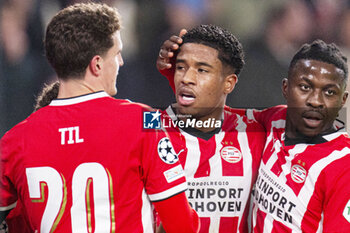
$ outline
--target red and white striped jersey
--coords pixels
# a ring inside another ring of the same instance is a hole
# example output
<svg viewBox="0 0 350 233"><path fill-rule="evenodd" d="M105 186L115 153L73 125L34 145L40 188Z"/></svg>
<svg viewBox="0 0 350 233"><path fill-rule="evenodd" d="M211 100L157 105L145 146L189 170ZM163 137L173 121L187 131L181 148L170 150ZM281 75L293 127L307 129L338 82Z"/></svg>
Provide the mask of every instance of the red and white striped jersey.
<svg viewBox="0 0 350 233"><path fill-rule="evenodd" d="M144 131L142 125L142 114L144 107L127 101L112 99L104 91L67 99L59 99L52 101L50 105L39 110L7 133L1 141L0 198L0 210L4 211L14 207L19 196L24 208L24 214L33 232L154 232L153 210L150 201L160 201L185 191L187 187L180 162L166 162L160 152L164 150L173 151L166 133L160 130L152 130Z"/></svg>
<svg viewBox="0 0 350 233"><path fill-rule="evenodd" d="M253 121L248 121L244 114L241 116L232 109L225 107L223 115L223 121L221 130L213 136L207 140L196 136L176 127L168 131L176 152L179 156L180 161L184 168L185 173L188 186L187 195L189 201L191 205L197 212L200 218L201 224L200 233L207 233L212 232L221 233L248 232L248 227L247 220L249 209L249 203L252 186L255 182L265 140L265 133L262 126ZM178 120L176 115L170 106L163 113L163 118L169 117L174 121Z"/></svg>
<svg viewBox="0 0 350 233"><path fill-rule="evenodd" d="M263 111L251 110L247 111L248 118L255 119L266 127L267 137L262 160L254 192L253 219L253 232L305 232L309 233L316 232L350 232L350 138L346 133L338 132L317 136L307 142L299 143L285 143L286 106L277 106Z"/></svg>

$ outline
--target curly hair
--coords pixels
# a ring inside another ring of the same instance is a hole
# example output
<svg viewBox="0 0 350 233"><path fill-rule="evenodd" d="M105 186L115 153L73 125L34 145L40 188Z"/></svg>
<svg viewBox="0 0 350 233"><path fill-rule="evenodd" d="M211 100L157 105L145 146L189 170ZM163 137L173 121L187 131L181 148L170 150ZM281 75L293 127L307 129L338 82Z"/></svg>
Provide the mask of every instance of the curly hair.
<svg viewBox="0 0 350 233"><path fill-rule="evenodd" d="M66 79L69 77L78 78L83 76L87 67L91 60L95 55L99 55L103 56L113 45L113 41L112 37L114 33L120 29L120 17L116 9L103 4L95 3L79 3L68 7L57 13L50 22L47 28L44 41L46 53L46 57L55 70L59 78Z"/></svg>
<svg viewBox="0 0 350 233"><path fill-rule="evenodd" d="M43 107L48 106L51 102L53 100L57 98L60 84L58 81L57 81L50 84L45 84L45 85L38 97L36 98L36 102L34 108L34 112Z"/></svg>
<svg viewBox="0 0 350 233"><path fill-rule="evenodd" d="M244 60L244 54L243 49L241 44L235 36L227 30L219 27L215 25L201 25L188 31L182 38L184 43L196 43L205 45L211 47L219 51L218 59L224 64L227 65L233 69L235 74L239 75L245 63Z"/></svg>
<svg viewBox="0 0 350 233"><path fill-rule="evenodd" d="M347 59L345 55L344 55L334 43L328 44L321 40L318 39L309 44L307 43L302 46L294 56L290 63L289 70L290 72L298 61L303 59L310 60L316 60L327 63L332 64L336 67L340 69L344 72L344 78L346 83L347 81L348 72Z"/></svg>

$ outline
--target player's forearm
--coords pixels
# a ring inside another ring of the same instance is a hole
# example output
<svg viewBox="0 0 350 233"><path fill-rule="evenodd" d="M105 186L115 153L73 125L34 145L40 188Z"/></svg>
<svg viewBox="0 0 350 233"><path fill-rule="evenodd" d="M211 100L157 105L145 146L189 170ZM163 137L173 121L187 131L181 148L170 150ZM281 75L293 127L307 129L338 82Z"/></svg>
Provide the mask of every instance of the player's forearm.
<svg viewBox="0 0 350 233"><path fill-rule="evenodd" d="M164 229L168 233L179 233L177 232L186 233L194 233L199 232L199 218L196 212L192 209L188 203L185 193L183 192L172 197L166 200L154 203L155 208L158 213Z"/></svg>

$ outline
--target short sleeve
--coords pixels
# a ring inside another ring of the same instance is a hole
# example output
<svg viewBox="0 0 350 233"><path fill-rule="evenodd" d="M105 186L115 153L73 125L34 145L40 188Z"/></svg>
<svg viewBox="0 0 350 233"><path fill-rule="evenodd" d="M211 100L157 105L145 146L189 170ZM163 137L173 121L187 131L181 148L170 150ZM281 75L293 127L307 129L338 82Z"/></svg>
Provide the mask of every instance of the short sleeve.
<svg viewBox="0 0 350 233"><path fill-rule="evenodd" d="M183 169L179 161L179 158L174 149L167 133L162 130L152 130L154 131L143 132L143 141L142 166L144 180L146 192L148 195L151 201L160 201L185 191L187 187Z"/></svg>
<svg viewBox="0 0 350 233"><path fill-rule="evenodd" d="M257 121L259 123L266 129L268 128L272 118L279 112L284 115L285 114L286 106L284 105L280 105L261 110L255 109L247 109L246 112L248 119Z"/></svg>
<svg viewBox="0 0 350 233"><path fill-rule="evenodd" d="M0 160L0 211L5 211L13 209L16 205L17 198L17 194L14 186L11 179L11 171L16 170L13 166L13 157L20 153L21 148L20 147L20 143L18 139L16 140L14 136L9 132L1 139L0 144L0 155L1 159Z"/></svg>
<svg viewBox="0 0 350 233"><path fill-rule="evenodd" d="M330 180L325 188L325 194L323 214L324 214L323 231L326 232L350 232L350 187L349 183L350 177L350 153L346 157L346 158L327 169L329 172L324 174L326 180ZM331 172L337 173L336 177ZM335 172L340 170L344 172ZM342 165L347 164L347 167ZM333 178L333 180L330 179Z"/></svg>

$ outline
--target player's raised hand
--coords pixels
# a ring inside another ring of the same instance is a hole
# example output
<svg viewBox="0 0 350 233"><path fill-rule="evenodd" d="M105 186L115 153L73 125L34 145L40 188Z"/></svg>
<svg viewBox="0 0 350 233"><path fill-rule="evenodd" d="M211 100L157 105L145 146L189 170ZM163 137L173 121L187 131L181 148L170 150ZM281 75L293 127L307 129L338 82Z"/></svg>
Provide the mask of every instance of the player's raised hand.
<svg viewBox="0 0 350 233"><path fill-rule="evenodd" d="M160 49L158 58L157 59L157 68L162 74L166 76L163 72L165 70L174 69L174 52L178 50L179 46L182 42L182 36L187 33L186 29L182 29L179 34L179 36L175 35L171 36L169 39L164 42Z"/></svg>
<svg viewBox="0 0 350 233"><path fill-rule="evenodd" d="M183 41L181 37L187 33L187 29L182 29L179 34L179 36L174 35L164 42L160 49L157 60L156 65L159 72L169 80L169 83L174 92L175 90L174 82L175 64L175 53L179 48L179 46Z"/></svg>

